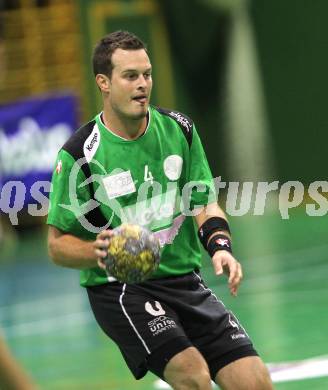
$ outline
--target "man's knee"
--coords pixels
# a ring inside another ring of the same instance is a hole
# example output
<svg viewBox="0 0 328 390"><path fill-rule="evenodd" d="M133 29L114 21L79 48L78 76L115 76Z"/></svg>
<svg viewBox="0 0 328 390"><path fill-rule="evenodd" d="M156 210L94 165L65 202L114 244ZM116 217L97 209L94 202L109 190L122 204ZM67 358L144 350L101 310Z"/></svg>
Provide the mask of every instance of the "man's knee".
<svg viewBox="0 0 328 390"><path fill-rule="evenodd" d="M273 388L272 382L267 368L259 357L251 356L253 357L245 357L237 360L229 364L221 369L216 376L216 381L223 390L233 389L246 390L272 390Z"/></svg>
<svg viewBox="0 0 328 390"><path fill-rule="evenodd" d="M180 376L175 378L171 384L174 390L206 390L211 388L211 379L208 371L202 369L197 370L199 371L187 372L183 372Z"/></svg>
<svg viewBox="0 0 328 390"><path fill-rule="evenodd" d="M164 379L172 386L174 390L211 390L211 380L209 370L205 360L198 350L194 347L190 347L174 356L168 363L164 371Z"/></svg>
<svg viewBox="0 0 328 390"><path fill-rule="evenodd" d="M253 372L253 377L249 379L249 388L253 390L271 390L274 388L273 387L269 372L267 368L262 361L260 361L257 367Z"/></svg>

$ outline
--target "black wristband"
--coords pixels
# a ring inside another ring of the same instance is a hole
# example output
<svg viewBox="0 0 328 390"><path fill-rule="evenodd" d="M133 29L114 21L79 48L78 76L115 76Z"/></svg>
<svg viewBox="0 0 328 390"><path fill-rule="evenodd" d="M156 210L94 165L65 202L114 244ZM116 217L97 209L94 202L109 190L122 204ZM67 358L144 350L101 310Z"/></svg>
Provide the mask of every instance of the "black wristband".
<svg viewBox="0 0 328 390"><path fill-rule="evenodd" d="M208 241L211 235L216 232L222 231L226 231L230 234L231 234L229 226L227 221L224 219L220 217L211 217L202 224L198 231L198 236L205 250L207 250L208 245Z"/></svg>
<svg viewBox="0 0 328 390"><path fill-rule="evenodd" d="M222 234L215 234L210 240L207 247L207 251L212 258L216 251L222 250L226 250L231 253L232 253L232 251L231 240L226 236Z"/></svg>

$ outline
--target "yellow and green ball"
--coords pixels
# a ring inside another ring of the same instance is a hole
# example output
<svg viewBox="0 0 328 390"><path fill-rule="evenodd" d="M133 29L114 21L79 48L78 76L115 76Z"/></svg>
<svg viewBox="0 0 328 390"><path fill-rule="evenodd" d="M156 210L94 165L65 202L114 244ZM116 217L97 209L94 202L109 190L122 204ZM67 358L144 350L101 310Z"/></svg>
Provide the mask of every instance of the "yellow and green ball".
<svg viewBox="0 0 328 390"><path fill-rule="evenodd" d="M158 240L150 230L138 225L125 223L121 225L113 230L113 236L111 237L108 249L108 255L105 261L107 274L114 277L119 281L125 283L139 283L148 279L158 267L160 260L160 244Z"/></svg>

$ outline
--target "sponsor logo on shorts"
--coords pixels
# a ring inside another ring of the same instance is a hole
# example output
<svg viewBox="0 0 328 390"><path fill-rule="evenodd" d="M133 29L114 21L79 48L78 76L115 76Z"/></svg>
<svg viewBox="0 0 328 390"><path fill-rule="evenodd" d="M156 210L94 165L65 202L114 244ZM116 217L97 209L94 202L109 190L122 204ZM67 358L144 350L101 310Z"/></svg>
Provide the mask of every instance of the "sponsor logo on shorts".
<svg viewBox="0 0 328 390"><path fill-rule="evenodd" d="M242 333L237 333L239 334L233 334L231 335L231 339L236 340L234 339L246 338L246 335Z"/></svg>
<svg viewBox="0 0 328 390"><path fill-rule="evenodd" d="M145 310L150 314L154 316L160 316L165 314L165 310L162 308L161 304L157 301L155 301L155 309L153 306L148 300L145 304Z"/></svg>
<svg viewBox="0 0 328 390"><path fill-rule="evenodd" d="M239 330L239 326L236 321L233 320L230 314L229 315L229 322L230 326Z"/></svg>
<svg viewBox="0 0 328 390"><path fill-rule="evenodd" d="M177 326L174 320L166 316L165 315L166 312L158 301L155 301L153 305L151 302L147 301L145 304L145 310L150 314L156 318L148 322L149 329L153 336L155 336L163 332L173 328L176 328Z"/></svg>
<svg viewBox="0 0 328 390"><path fill-rule="evenodd" d="M238 340L236 339L246 338L247 336L244 332L243 334L244 329L243 328L239 323L237 319L231 314L229 314L229 323L232 328L236 329L236 333L231 334L230 336L232 340Z"/></svg>
<svg viewBox="0 0 328 390"><path fill-rule="evenodd" d="M149 329L153 336L156 336L163 332L177 327L177 326L174 320L166 316L162 315L158 317L157 317L153 320L149 322L148 323Z"/></svg>

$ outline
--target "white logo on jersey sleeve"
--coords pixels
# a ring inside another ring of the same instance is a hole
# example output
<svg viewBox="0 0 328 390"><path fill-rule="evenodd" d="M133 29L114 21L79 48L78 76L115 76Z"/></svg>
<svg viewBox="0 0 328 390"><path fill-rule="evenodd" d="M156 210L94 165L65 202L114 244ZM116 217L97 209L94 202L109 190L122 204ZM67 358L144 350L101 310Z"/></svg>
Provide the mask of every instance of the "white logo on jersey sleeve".
<svg viewBox="0 0 328 390"><path fill-rule="evenodd" d="M91 133L84 143L83 149L84 153L85 156L88 163L91 161L95 154L99 146L100 142L100 133L97 125L95 125Z"/></svg>

